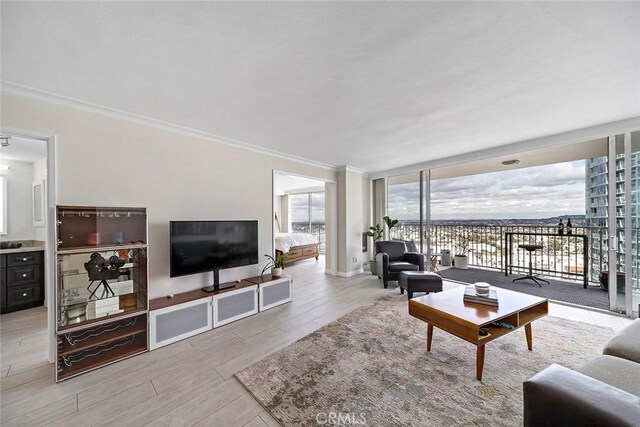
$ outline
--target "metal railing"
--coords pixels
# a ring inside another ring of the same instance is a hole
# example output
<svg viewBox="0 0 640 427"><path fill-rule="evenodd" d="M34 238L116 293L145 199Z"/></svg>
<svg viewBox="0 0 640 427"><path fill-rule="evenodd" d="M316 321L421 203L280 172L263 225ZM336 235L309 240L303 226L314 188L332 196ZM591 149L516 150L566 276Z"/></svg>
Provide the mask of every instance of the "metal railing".
<svg viewBox="0 0 640 427"><path fill-rule="evenodd" d="M598 283L599 273L603 270L608 270L608 231L606 227L573 226L573 235L565 235L552 238L548 237L539 242L546 248L535 255L534 265L541 270L556 270L545 274L549 276L575 280L575 273L588 269L589 282ZM500 270L504 270L505 249L505 233L531 233L543 235L556 233L558 227L532 225L432 224L430 233L432 251L439 254L442 249L450 250L452 256L466 244L469 265ZM619 248L617 264L619 271L631 271L633 275L633 287L640 289L640 230L634 229L632 235L634 241L633 248L633 265L627 269L624 265L624 245ZM390 231L390 237L394 239L413 240L418 244L420 237L420 226L418 221L401 221ZM528 254L514 249L513 267L523 272L528 267ZM588 266L583 265L583 240L576 237L581 234L587 235L588 245Z"/></svg>
<svg viewBox="0 0 640 427"><path fill-rule="evenodd" d="M325 222L292 222L292 233L305 233L313 235L318 241L320 243L319 248L319 253L325 253L326 245L325 226Z"/></svg>

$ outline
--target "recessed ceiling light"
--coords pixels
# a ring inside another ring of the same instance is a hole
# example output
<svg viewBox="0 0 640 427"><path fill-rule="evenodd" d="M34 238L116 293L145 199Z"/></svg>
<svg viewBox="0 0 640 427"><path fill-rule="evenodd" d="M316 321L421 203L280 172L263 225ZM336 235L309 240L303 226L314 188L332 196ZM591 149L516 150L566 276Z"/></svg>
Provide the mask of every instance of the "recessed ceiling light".
<svg viewBox="0 0 640 427"><path fill-rule="evenodd" d="M512 160L508 160L502 161L502 164L506 166L519 164L521 162L517 159L510 159Z"/></svg>

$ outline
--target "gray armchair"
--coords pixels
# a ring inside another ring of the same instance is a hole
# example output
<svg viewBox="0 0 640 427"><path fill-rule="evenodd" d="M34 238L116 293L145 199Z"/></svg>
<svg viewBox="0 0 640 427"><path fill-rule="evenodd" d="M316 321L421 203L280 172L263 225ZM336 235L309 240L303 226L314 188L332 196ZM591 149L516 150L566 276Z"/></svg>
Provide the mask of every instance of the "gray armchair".
<svg viewBox="0 0 640 427"><path fill-rule="evenodd" d="M563 427L567 426L586 427L597 426L636 427L640 425L640 318L617 333L604 348L603 354L592 359L576 371L554 364L524 382L524 427Z"/></svg>
<svg viewBox="0 0 640 427"><path fill-rule="evenodd" d="M416 252L407 252L406 246L403 241L382 241L376 243L376 267L378 277L383 280L384 288L388 288L388 281L398 281L401 271L424 271L425 259L423 254Z"/></svg>

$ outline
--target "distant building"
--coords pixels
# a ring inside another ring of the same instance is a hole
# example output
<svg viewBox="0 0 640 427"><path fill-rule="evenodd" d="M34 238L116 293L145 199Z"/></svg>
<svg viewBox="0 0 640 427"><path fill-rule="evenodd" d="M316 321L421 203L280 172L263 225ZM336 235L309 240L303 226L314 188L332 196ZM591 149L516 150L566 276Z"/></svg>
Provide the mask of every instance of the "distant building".
<svg viewBox="0 0 640 427"><path fill-rule="evenodd" d="M607 234L608 202L608 170L606 157L599 157L586 160L586 177L585 181L586 189L586 226L595 228L591 230L591 258L592 278L598 277L600 265L604 265L600 257L606 256L608 248ZM640 153L633 153L631 161L632 167L631 174L632 206L632 224L633 232L632 237L633 269L637 271L640 261L640 236L638 235L640 226ZM625 173L624 156L617 156L616 161L616 219L618 228L624 227L624 205L625 189L624 185ZM618 256L618 264L621 271L629 271L625 266L625 255L624 236L619 239ZM633 281L633 288L640 288L640 284L637 276Z"/></svg>

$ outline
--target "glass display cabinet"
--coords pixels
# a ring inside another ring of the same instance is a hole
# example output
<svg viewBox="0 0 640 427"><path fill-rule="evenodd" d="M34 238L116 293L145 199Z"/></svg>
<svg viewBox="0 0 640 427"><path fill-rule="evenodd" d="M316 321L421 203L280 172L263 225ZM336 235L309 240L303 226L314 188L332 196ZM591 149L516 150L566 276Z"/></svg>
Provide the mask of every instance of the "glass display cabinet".
<svg viewBox="0 0 640 427"><path fill-rule="evenodd" d="M57 279L56 294L57 308L56 337L57 341L56 382L102 366L148 350L148 294L147 227L146 208L110 208L57 206Z"/></svg>

